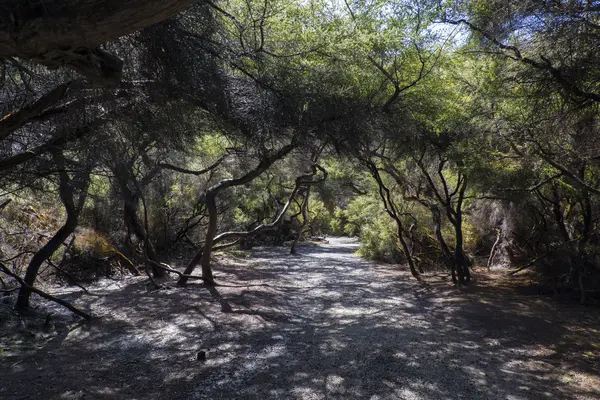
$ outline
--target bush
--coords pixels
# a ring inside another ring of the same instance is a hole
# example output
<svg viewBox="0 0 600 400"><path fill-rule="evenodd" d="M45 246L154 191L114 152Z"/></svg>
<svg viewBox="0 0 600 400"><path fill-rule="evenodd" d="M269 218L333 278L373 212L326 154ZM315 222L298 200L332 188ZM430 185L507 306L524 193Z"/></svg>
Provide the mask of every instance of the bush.
<svg viewBox="0 0 600 400"><path fill-rule="evenodd" d="M78 281L89 281L114 275L117 271L121 274L124 274L126 269L130 269L131 261L122 254L118 249L114 247L106 237L93 229L86 228L78 231L76 234L72 245L61 269L65 271L70 277Z"/></svg>

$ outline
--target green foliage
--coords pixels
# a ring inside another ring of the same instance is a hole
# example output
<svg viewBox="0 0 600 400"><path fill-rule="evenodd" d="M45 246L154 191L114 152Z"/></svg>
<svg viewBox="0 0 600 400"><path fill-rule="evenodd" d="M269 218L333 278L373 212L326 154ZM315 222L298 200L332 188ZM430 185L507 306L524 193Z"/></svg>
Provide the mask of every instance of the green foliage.
<svg viewBox="0 0 600 400"><path fill-rule="evenodd" d="M311 196L309 202L309 222L312 233L317 234L323 234L330 233L332 229L331 225L332 217L331 213L327 209L324 202L314 196Z"/></svg>
<svg viewBox="0 0 600 400"><path fill-rule="evenodd" d="M363 230L374 217L383 215L383 211L379 201L372 196L359 196L349 202L348 207L341 215L342 219L340 223L341 231L348 235L361 235ZM344 218L345 222L342 224Z"/></svg>
<svg viewBox="0 0 600 400"><path fill-rule="evenodd" d="M271 221L291 192L296 177L304 174L315 160L330 173L326 181L311 187L308 221L312 233L359 236L363 256L392 261L400 260L398 231L414 244L415 256L439 264L440 247L433 230L433 211L439 212L442 235L452 253L462 233L466 253L487 253L499 228L511 247L511 264L568 247L563 269L594 263L600 239L598 235L600 111L597 36L598 20L574 2L555 7L542 2L482 0L456 2L360 0L337 1L229 0L199 12L200 7L138 39L113 44L134 59L127 73L126 97L69 89L68 100L47 110L63 110L81 102L83 108L59 118L49 111L7 139L4 149L10 155L13 148L30 155L45 131L76 130L83 114L86 129L96 116L104 122L82 141L64 145L71 175L83 167L92 169L88 198L79 220L109 242L128 236L123 218L123 204L129 190L142 222L141 196L146 200L150 237L159 251L169 253L177 243L201 245L206 233L205 193L212 185L247 174L276 149L294 139L300 147L251 182L225 190L218 198L218 230L245 230ZM57 169L51 147L21 169L3 175L3 190L20 193L32 213L6 208L1 228L6 231L15 226L50 232L65 217L57 193ZM26 83L12 66L4 82L16 96L13 102L2 100L5 118L33 101L64 78L51 71L32 71ZM468 20L478 27L454 32L456 26L432 23L444 17ZM202 175L160 168L165 162L187 170L203 170L222 158L222 163ZM33 249L42 243L27 244L4 235L9 246ZM302 221L300 216L285 227L291 236ZM56 214L50 223L41 217L48 208ZM294 202L287 217L301 211ZM397 213L400 228L389 214ZM374 180L378 173L384 189Z"/></svg>
<svg viewBox="0 0 600 400"><path fill-rule="evenodd" d="M390 219L382 216L379 218L371 218L366 225L362 227L360 235L361 243L359 252L362 256L373 259L390 262L398 262L400 253L398 240L394 224Z"/></svg>

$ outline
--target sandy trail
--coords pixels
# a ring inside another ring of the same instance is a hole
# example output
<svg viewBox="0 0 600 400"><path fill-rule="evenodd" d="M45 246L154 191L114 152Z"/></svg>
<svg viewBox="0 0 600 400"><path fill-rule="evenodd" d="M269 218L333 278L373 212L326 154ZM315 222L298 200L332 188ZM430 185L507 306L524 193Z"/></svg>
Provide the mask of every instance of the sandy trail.
<svg viewBox="0 0 600 400"><path fill-rule="evenodd" d="M63 297L101 317L88 326L76 326L69 315L55 309L58 316L51 332L26 340L5 330L0 339L6 350L0 353L0 399L416 399L600 399L600 340L598 319L593 310L557 304L548 299L492 289L461 293L436 277L427 277L431 284L419 284L397 266L375 264L353 255L358 243L353 239L332 238L327 245L302 247L300 256L289 256L287 248L259 248L250 257L215 268L218 280L237 285L209 290L198 284L149 292L142 278L132 278L118 287L95 288L92 293L66 292ZM197 353L208 348L206 361L197 361Z"/></svg>

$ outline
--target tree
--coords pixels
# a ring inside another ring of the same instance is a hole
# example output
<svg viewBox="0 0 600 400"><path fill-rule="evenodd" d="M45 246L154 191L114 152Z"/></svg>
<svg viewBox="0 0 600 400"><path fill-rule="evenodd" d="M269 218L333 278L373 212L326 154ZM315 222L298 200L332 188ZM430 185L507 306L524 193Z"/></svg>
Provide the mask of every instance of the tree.
<svg viewBox="0 0 600 400"><path fill-rule="evenodd" d="M89 165L78 168L78 171L71 177L68 172L68 162L62 153L60 151L53 153L53 158L56 164L59 181L58 188L59 196L66 213L66 220L64 224L46 244L36 252L29 262L23 282L24 284L21 286L15 308L21 311L26 311L29 307L29 302L32 291L31 288L34 284L39 270L42 264L52 256L63 244L74 231L78 224L78 219L86 199L89 182L90 169Z"/></svg>
<svg viewBox="0 0 600 400"><path fill-rule="evenodd" d="M599 16L600 7L594 2L534 0L520 1L475 0L466 2L457 2L455 7L445 10L443 21L452 24L464 24L470 29L474 38L492 55L512 60L521 65L540 81L551 82L560 93L576 101L600 101L600 92L597 85L598 71L595 67L598 63L598 54L594 51L600 32Z"/></svg>

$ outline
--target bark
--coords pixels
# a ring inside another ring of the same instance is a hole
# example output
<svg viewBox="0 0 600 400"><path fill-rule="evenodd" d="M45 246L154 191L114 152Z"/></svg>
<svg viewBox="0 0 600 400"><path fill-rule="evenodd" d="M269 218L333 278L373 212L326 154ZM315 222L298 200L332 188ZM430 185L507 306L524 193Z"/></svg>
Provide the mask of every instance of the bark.
<svg viewBox="0 0 600 400"><path fill-rule="evenodd" d="M217 222L218 224L217 216L216 193L211 193L206 195L206 203L209 214L209 219L208 224L201 262L202 274L205 283L214 285L214 278L210 262L210 258L212 254L212 250L214 243L214 239L217 233Z"/></svg>
<svg viewBox="0 0 600 400"><path fill-rule="evenodd" d="M85 182L84 186L81 190L77 204L74 199L74 182L63 169L59 174L60 179L59 190L59 194L67 215L67 218L64 224L48 242L34 254L28 265L23 281L24 283L20 289L15 308L21 311L25 311L29 308L30 298L32 292L31 288L34 284L41 265L53 255L56 250L60 247L75 230L78 224L78 218L87 194L87 186L89 183L89 172L82 178ZM62 166L64 169L64 162Z"/></svg>
<svg viewBox="0 0 600 400"><path fill-rule="evenodd" d="M73 211L67 208L68 217L65 223L49 241L40 249L34 255L28 265L24 279L26 285L21 287L15 308L21 311L27 310L29 306L31 291L27 286L33 286L40 268L43 263L54 254L54 253L62 244L74 231L77 225L77 218Z"/></svg>
<svg viewBox="0 0 600 400"><path fill-rule="evenodd" d="M46 0L42 1L0 0L0 58L17 57L33 61L51 68L58 68L65 65L89 77L100 78L115 81L119 79L122 67L121 60L97 47L105 43L165 20L193 5L198 0Z"/></svg>
<svg viewBox="0 0 600 400"><path fill-rule="evenodd" d="M186 267L183 274L178 281L178 286L184 286L186 285L189 278L193 273L196 267L201 261L203 254L203 249L201 249L201 250L197 252L195 256L190 261Z"/></svg>
<svg viewBox="0 0 600 400"><path fill-rule="evenodd" d="M466 189L466 178L463 178L462 187L459 179L459 196L457 200L456 209L452 210L453 217L450 222L454 225L456 238L455 257L456 267L459 284L468 285L471 278L468 264L464 254L463 245L462 218L462 206L464 198L464 194ZM450 210L448 210L449 214Z"/></svg>
<svg viewBox="0 0 600 400"><path fill-rule="evenodd" d="M420 276L416 268L414 260L412 256L408 245L404 237L403 230L403 226L399 219L396 219L398 236L404 253L407 259L411 273L416 280L420 280Z"/></svg>
<svg viewBox="0 0 600 400"><path fill-rule="evenodd" d="M303 218L303 222L300 227L297 235L291 246L290 253L292 254L296 254L296 246L298 242L302 236L304 230L308 222L308 205L310 194L310 187L307 187L305 195L304 200L301 206L301 213Z"/></svg>
<svg viewBox="0 0 600 400"><path fill-rule="evenodd" d="M423 199L417 195L415 196L403 196L403 200L417 202L429 210L431 214L433 225L433 231L439 246L441 255L444 263L450 272L451 272L453 283L457 283L456 273L454 259L450 250L450 249L442 235L442 222L440 210L436 204ZM405 186L404 182L401 178L396 169L392 164L388 165L390 174L400 186ZM420 266L419 268L420 272L422 272Z"/></svg>
<svg viewBox="0 0 600 400"><path fill-rule="evenodd" d="M585 283L584 275L586 272L587 263L586 250L586 245L589 240L593 225L593 217L591 203L588 192L584 190L580 203L583 216L584 226L582 234L577 247L578 252L577 253L580 264L578 270L578 284L580 291L580 302L582 305L586 303Z"/></svg>
<svg viewBox="0 0 600 400"><path fill-rule="evenodd" d="M0 205L0 212L2 212L12 201L12 199L8 199L6 200L1 204Z"/></svg>
<svg viewBox="0 0 600 400"><path fill-rule="evenodd" d="M581 305L585 305L586 301L586 295L585 290L584 279L581 269L578 275L578 283L580 291L580 303Z"/></svg>
<svg viewBox="0 0 600 400"><path fill-rule="evenodd" d="M561 202L561 197L556 186L552 190L553 198L544 197L538 190L538 194L542 200L550 203L552 214L557 225L558 230L569 255L570 269L568 273L567 283L576 285L580 291L580 300L581 304L585 304L586 300L585 285L585 278L587 259L586 250L586 246L589 240L593 225L593 216L590 198L590 193L596 193L584 186L580 186L581 191L579 195L578 203L581 209L581 217L583 221L583 229L578 237L570 233L565 222L566 217ZM585 175L585 167L584 165L575 177L583 182ZM525 266L512 272L515 273L525 268Z"/></svg>
<svg viewBox="0 0 600 400"><path fill-rule="evenodd" d="M468 264L464 253L463 246L462 217L462 208L467 184L467 180L465 176L459 172L457 185L452 191L444 175L444 167L447 161L446 159L440 156L437 170L437 174L443 190L439 190L430 174L427 170L421 158L417 163L436 199L441 207L445 210L447 218L454 228L456 244L454 252L452 267L453 282L462 285L468 285L470 282L470 273ZM439 232L438 241L445 244ZM448 246L442 245L443 252ZM457 194L456 202L454 199Z"/></svg>
<svg viewBox="0 0 600 400"><path fill-rule="evenodd" d="M569 242L571 238L565 224L563 211L559 201L557 199L552 205L552 212L558 227L561 236L564 242Z"/></svg>
<svg viewBox="0 0 600 400"><path fill-rule="evenodd" d="M158 166L162 168L171 170L182 173L187 174L198 176L205 174L214 170L226 159L229 154L225 154L225 155L221 157L216 161L208 167L201 170L191 170L184 168L168 163L159 163Z"/></svg>
<svg viewBox="0 0 600 400"><path fill-rule="evenodd" d="M498 228L497 231L497 236L495 241L491 249L489 257L487 263L487 267L488 271L490 270L496 251L501 240L501 236L502 232L500 228Z"/></svg>
<svg viewBox="0 0 600 400"><path fill-rule="evenodd" d="M229 232L225 232L215 236L212 240L212 247L207 249L205 246L197 253L187 266L183 275L178 282L178 286L183 286L188 282L188 277L192 274L196 267L204 258L204 254L205 250L208 250L210 254L217 250L229 247L238 243L241 238L254 236L264 232L277 229L281 223L285 214L288 210L300 187L298 183L290 195L288 201L271 223L260 225L250 231L239 232L233 231ZM209 278L203 277L202 279L206 282L212 283L214 286L214 279L209 280ZM220 245L216 244L227 240L234 240L231 242ZM210 278L213 277L211 268Z"/></svg>
<svg viewBox="0 0 600 400"><path fill-rule="evenodd" d="M378 185L379 193L380 197L389 216L396 222L398 238L401 244L402 250L408 262L410 271L414 278L420 281L421 279L408 245L404 236L404 229L402 221L400 217L402 213L399 213L397 208L392 198L390 191L384 183L379 172L379 170L373 161L369 159L363 159L362 161L366 166Z"/></svg>
<svg viewBox="0 0 600 400"><path fill-rule="evenodd" d="M414 231L416 227L416 224L412 224L408 229L410 244L409 249L410 247L410 255L413 260L414 260L420 274L423 274L424 272L419 259L415 256L415 244Z"/></svg>
<svg viewBox="0 0 600 400"><path fill-rule="evenodd" d="M456 246L455 249L455 257L456 267L458 278L458 283L462 285L468 285L470 282L470 273L466 258L464 254L463 247L462 221L455 223Z"/></svg>

